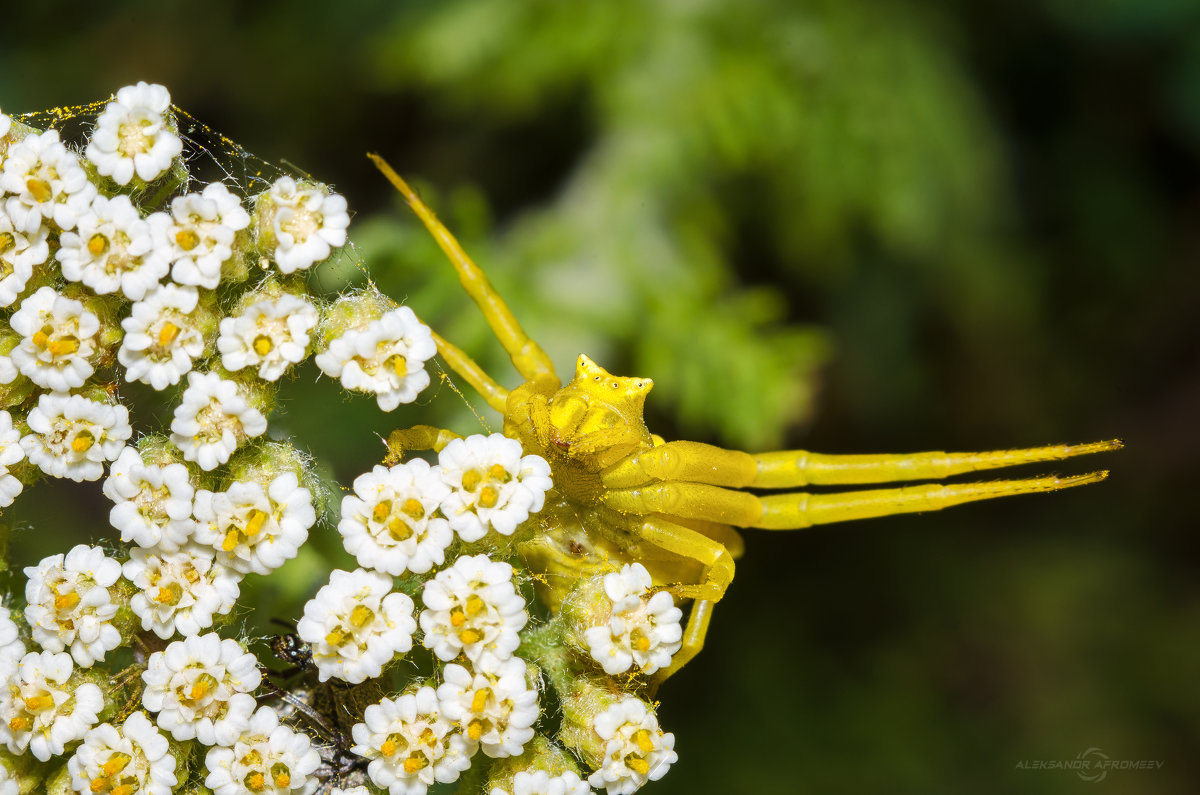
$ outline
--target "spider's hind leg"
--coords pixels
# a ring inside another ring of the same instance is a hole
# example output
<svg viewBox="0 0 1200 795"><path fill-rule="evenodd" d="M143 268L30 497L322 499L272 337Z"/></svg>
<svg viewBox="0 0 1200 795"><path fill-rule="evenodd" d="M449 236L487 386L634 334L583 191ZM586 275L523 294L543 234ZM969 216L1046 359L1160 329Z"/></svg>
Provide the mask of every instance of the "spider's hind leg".
<svg viewBox="0 0 1200 795"><path fill-rule="evenodd" d="M372 161L400 193L434 238L453 265L465 290L480 309L496 336L510 356L514 366L528 382L548 375L557 379L552 363L541 347L526 334L507 305L492 285L483 271L469 257L455 238L410 186L379 155L369 154Z"/></svg>
<svg viewBox="0 0 1200 795"><path fill-rule="evenodd" d="M722 598L734 575L733 555L724 545L696 531L659 516L647 516L641 526L638 538L689 562L699 563L702 568L701 583L671 583L664 588L677 598L690 598L694 600L679 650L673 657L670 666L655 673L655 681L660 682L671 676L699 653L703 646L714 604ZM663 579L664 567L654 566L657 581Z"/></svg>

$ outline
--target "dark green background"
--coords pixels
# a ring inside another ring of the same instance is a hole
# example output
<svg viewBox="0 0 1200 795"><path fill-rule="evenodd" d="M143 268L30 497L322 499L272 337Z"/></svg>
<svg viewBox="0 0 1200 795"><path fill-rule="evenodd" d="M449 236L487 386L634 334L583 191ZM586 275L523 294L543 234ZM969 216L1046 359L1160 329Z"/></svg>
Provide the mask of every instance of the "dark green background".
<svg viewBox="0 0 1200 795"><path fill-rule="evenodd" d="M681 761L651 792L1189 792L1200 777L1196 512L1200 281L1200 6L1184 0L1076 2L578 2L290 2L109 3L103 11L48 3L9 7L0 35L0 106L9 114L92 101L140 78L166 84L178 104L269 162L287 161L344 191L357 214L351 234L382 287L514 382L446 267L362 155L377 150L419 182L565 371L581 349L613 369L656 378L650 417L655 432L745 447L802 446L829 452L977 449L1123 436L1129 448L1094 464L1114 469L1108 483L1064 493L791 534L750 532L735 584L716 612L707 651L660 692L662 724L675 732ZM413 409L383 418L366 398L344 398L326 383L288 386L279 425L300 435L345 485L381 455L376 433L421 419L479 428L447 386ZM41 486L39 504L18 503L14 563L23 566L74 541L40 537L32 528L74 526L76 538L106 535L96 486ZM1072 772L1018 770L1021 760L1071 760L1092 747L1115 759L1163 761L1157 771L1113 771L1100 783L1083 783ZM290 591L258 594L264 615L314 591L321 566L311 558L290 564ZM594 265L606 275L591 286L577 280ZM321 276L335 289L352 266ZM313 547L334 547L326 526Z"/></svg>

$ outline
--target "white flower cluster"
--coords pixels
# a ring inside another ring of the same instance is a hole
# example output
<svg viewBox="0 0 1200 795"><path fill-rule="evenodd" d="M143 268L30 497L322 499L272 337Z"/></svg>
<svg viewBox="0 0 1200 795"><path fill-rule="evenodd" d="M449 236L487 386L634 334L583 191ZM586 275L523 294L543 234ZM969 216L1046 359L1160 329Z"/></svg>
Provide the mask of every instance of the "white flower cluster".
<svg viewBox="0 0 1200 795"><path fill-rule="evenodd" d="M612 610L606 622L587 628L584 637L592 657L610 675L622 673L635 664L644 674L651 674L670 665L671 657L681 648L682 630L682 611L674 605L673 597L665 591L649 594L653 584L649 572L638 562L604 576L603 584L606 595L612 603Z"/></svg>
<svg viewBox="0 0 1200 795"><path fill-rule="evenodd" d="M297 623L297 634L311 645L313 658L322 681L335 677L353 685L380 676L384 667L397 655L407 653L412 648L412 637L417 625L413 615L413 600L405 594L391 591L393 579L381 573L359 569L352 572L334 570L329 581L305 606L304 617Z"/></svg>
<svg viewBox="0 0 1200 795"><path fill-rule="evenodd" d="M342 500L337 530L360 569L332 571L303 611L293 636L234 639L232 613L248 575L269 575L296 557L301 577L320 555L304 548L327 501L311 466L297 449L266 438L276 386L307 359L346 389L370 394L383 412L414 401L431 381L425 366L438 349L434 334L413 314L372 289L325 300L305 273L347 244L347 201L320 184L282 176L254 197L233 184L193 184L169 93L163 86L141 83L120 89L98 116L84 148L0 115L0 509L8 506L38 477L100 482L119 543L77 546L25 569L25 609L0 613L0 740L11 754L56 761L54 787L116 795L167 795L183 786L224 794L424 795L434 784L455 782L482 755L472 786L491 795L584 795L594 787L625 795L662 776L675 760L674 741L636 692L646 680L600 678L560 618L532 619L521 586L542 588L510 564L524 554L552 486L550 464L501 433L455 438L439 450L436 465L418 458L362 473ZM636 563L603 578L609 611L586 627L586 647L607 674L660 671L681 646L681 612ZM119 382L143 384L169 398L169 428L134 432ZM0 764L0 795L51 784L15 780ZM292 667L272 672L252 651L265 646ZM547 687L557 691L558 714L543 716L539 696ZM535 740L542 719L563 721L563 731ZM567 750L597 768L584 779ZM584 690L600 693L583 709L571 700Z"/></svg>
<svg viewBox="0 0 1200 795"><path fill-rule="evenodd" d="M121 644L121 635L111 622L119 609L108 591L121 576L121 564L107 556L98 548L78 545L64 555L55 555L42 560L37 567L25 568L27 606L24 613L35 641L49 652L69 651L76 664L88 668Z"/></svg>
<svg viewBox="0 0 1200 795"><path fill-rule="evenodd" d="M489 795L590 795L592 791L589 785L575 773L569 771L553 776L542 770L535 771L520 771L514 774L511 791L497 787L492 789Z"/></svg>
<svg viewBox="0 0 1200 795"><path fill-rule="evenodd" d="M445 662L465 657L464 662L445 665L442 684L436 689L427 686L394 699L386 698L366 710L363 723L353 726L354 752L367 758L370 778L377 786L408 795L421 795L436 782L453 782L468 766L477 750L492 758L519 756L532 736L539 713L537 692L529 686L525 661L513 654L519 642L519 632L528 619L523 599L514 590L511 565L480 556L462 556L451 566L425 582L422 598L426 609L419 615L424 644ZM312 602L305 614L321 612ZM319 594L315 602L334 601ZM318 633L329 625L328 620L318 626Z"/></svg>
<svg viewBox="0 0 1200 795"><path fill-rule="evenodd" d="M67 767L73 789L81 793L134 793L149 795L169 795L177 783L176 760L169 752L169 742L142 712L133 712L119 727L106 723L93 727L83 737L83 742L68 761Z"/></svg>
<svg viewBox="0 0 1200 795"><path fill-rule="evenodd" d="M233 742L209 749L205 761L208 774L204 783L218 795L241 795L245 793L271 792L277 795L312 795L321 783L313 774L322 761L308 736L280 723L277 713L272 708L260 707L249 719L246 726Z"/></svg>
<svg viewBox="0 0 1200 795"><path fill-rule="evenodd" d="M191 636L168 645L165 650L151 655L142 678L145 683L141 704L155 714L158 726L180 741L194 738L207 745L231 745L249 726L255 703L253 692L262 680L255 656L245 651L238 642L211 633Z"/></svg>
<svg viewBox="0 0 1200 795"><path fill-rule="evenodd" d="M433 466L419 458L391 467L378 466L354 480L354 494L343 499L339 526L346 549L363 565L396 576L408 571L421 575L444 563L444 555L455 534L465 542L480 541L489 530L511 536L519 525L543 507L545 493L552 486L548 462L536 455L524 455L520 443L499 434L452 440L439 454L439 465Z"/></svg>
<svg viewBox="0 0 1200 795"><path fill-rule="evenodd" d="M92 683L80 683L73 679L74 667L70 654L44 651L27 653L18 662L0 665L6 686L0 689L0 739L12 754L21 754L28 750L38 760L45 761L64 752L67 744L81 739L96 721L105 701L99 687Z"/></svg>
<svg viewBox="0 0 1200 795"><path fill-rule="evenodd" d="M419 321L409 307L399 307L359 328L352 328L331 341L327 349L316 356L314 361L325 374L339 379L346 389L374 394L381 411L392 411L401 403L411 403L423 389L429 385L430 378L423 364L437 352L430 329Z"/></svg>
<svg viewBox="0 0 1200 795"><path fill-rule="evenodd" d="M661 732L656 717L641 700L629 695L594 717L593 729L604 743L604 761L602 766L588 778L593 787L606 789L608 795L629 795L639 789L649 780L657 780L664 776L678 757L674 750L674 735Z"/></svg>

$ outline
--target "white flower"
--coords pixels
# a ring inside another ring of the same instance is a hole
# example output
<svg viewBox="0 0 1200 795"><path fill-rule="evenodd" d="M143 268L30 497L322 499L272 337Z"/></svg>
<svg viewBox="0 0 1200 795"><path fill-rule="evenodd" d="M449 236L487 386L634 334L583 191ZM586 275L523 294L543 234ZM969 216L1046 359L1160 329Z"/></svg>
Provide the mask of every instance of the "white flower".
<svg viewBox="0 0 1200 795"><path fill-rule="evenodd" d="M11 415L6 411L0 410L0 509L9 506L21 492L23 488L21 481L11 474L11 468L25 458L25 452L20 445L21 434L18 429L14 428Z"/></svg>
<svg viewBox="0 0 1200 795"><path fill-rule="evenodd" d="M126 446L111 466L109 476L104 482L103 493L116 504L108 515L112 526L121 531L121 540L145 547L157 547L167 551L179 549L191 536L194 525L192 518L192 503L194 492L187 469L183 464L175 463L163 466L144 463L138 450Z"/></svg>
<svg viewBox="0 0 1200 795"><path fill-rule="evenodd" d="M39 397L37 406L29 412L27 421L32 432L21 439L21 445L30 461L51 477L65 477L76 481L95 480L103 476L103 462L117 459L131 433L127 409L123 406L96 402L77 395L44 394Z"/></svg>
<svg viewBox="0 0 1200 795"><path fill-rule="evenodd" d="M15 774L10 771L8 767L0 764L0 795L20 795L20 786ZM364 790L363 795L368 795Z"/></svg>
<svg viewBox="0 0 1200 795"><path fill-rule="evenodd" d="M119 185L128 185L135 173L143 182L150 182L169 169L172 161L182 150L182 143L167 117L171 101L167 89L160 85L140 82L135 86L126 86L117 91L115 98L98 117L86 153L87 158L94 163L99 174L110 177Z"/></svg>
<svg viewBox="0 0 1200 795"><path fill-rule="evenodd" d="M636 663L643 673L650 674L668 666L674 654L680 649L682 635L681 610L675 606L671 595L665 591L649 595L653 583L647 570L638 562L604 576L604 590L614 605L606 623L587 628L583 634L591 655L609 675L621 674Z"/></svg>
<svg viewBox="0 0 1200 795"><path fill-rule="evenodd" d="M72 686L68 682L73 670L71 655L45 651L27 653L15 668L6 669L6 686L0 688L0 739L12 754L23 754L27 748L36 759L45 762L52 756L64 753L67 744L82 738L95 722L105 700L98 685L88 683Z"/></svg>
<svg viewBox="0 0 1200 795"><path fill-rule="evenodd" d="M11 127L11 118L6 114L0 111L0 138L7 136Z"/></svg>
<svg viewBox="0 0 1200 795"><path fill-rule="evenodd" d="M509 658L519 645L519 632L528 620L524 600L517 593L512 582L512 567L507 563L491 561L486 555L460 557L454 564L425 583L422 599L426 609L420 614L419 623L424 633L423 644L443 661L450 661L463 652L470 660L477 660L487 651L503 660Z"/></svg>
<svg viewBox="0 0 1200 795"><path fill-rule="evenodd" d="M276 299L263 299L252 304L237 316L224 318L220 324L220 335L216 344L222 356L222 364L227 370L235 371L248 367L256 367L260 378L274 382L292 365L304 359L311 332L318 320L317 310L310 302L296 295L286 294Z"/></svg>
<svg viewBox="0 0 1200 795"><path fill-rule="evenodd" d="M157 714L157 724L178 740L196 739L207 745L230 745L247 726L255 705L253 692L262 681L255 656L246 652L236 641L209 633L190 637L169 644L164 651L152 654L142 677L146 685L142 698L143 707Z"/></svg>
<svg viewBox="0 0 1200 795"><path fill-rule="evenodd" d="M0 671L4 670L5 666L15 666L26 653L25 647L19 636L19 630L12 618L10 610L4 607L0 607Z"/></svg>
<svg viewBox="0 0 1200 795"><path fill-rule="evenodd" d="M377 572L359 569L352 572L333 570L329 582L304 606L304 615L297 624L297 634L310 644L321 682L333 676L353 685L381 675L383 669L396 655L408 652L412 646L412 635L417 625L413 616L414 604L406 594L391 591L393 578Z"/></svg>
<svg viewBox="0 0 1200 795"><path fill-rule="evenodd" d="M58 293L46 285L24 300L10 320L11 328L23 338L10 354L14 365L37 385L59 392L81 387L95 370L89 359L96 351L100 324L96 315L86 310L81 302Z"/></svg>
<svg viewBox="0 0 1200 795"><path fill-rule="evenodd" d="M664 776L678 757L674 750L674 735L660 731L657 719L641 700L627 695L619 702L596 716L593 721L593 729L605 743L604 762L587 780L594 788L606 788L608 795L630 795L650 780L657 780Z"/></svg>
<svg viewBox="0 0 1200 795"><path fill-rule="evenodd" d="M239 445L247 438L259 436L266 431L267 423L261 412L250 406L233 381L225 380L215 373L199 373L195 371L188 374L188 386L184 392L181 405L176 409L171 426L172 440L183 452L186 460L196 462L204 471L209 471L226 462Z"/></svg>
<svg viewBox="0 0 1200 795"><path fill-rule="evenodd" d="M79 215L86 211L97 191L80 164L78 158L61 143L57 130L52 129L40 134L32 133L9 149L0 174L0 189L14 196L4 204L15 228L35 236L44 220L53 223L64 231L73 228Z"/></svg>
<svg viewBox="0 0 1200 795"><path fill-rule="evenodd" d="M204 353L204 336L197 316L198 294L195 288L164 284L152 290L132 305L130 316L120 321L125 333L117 358L126 368L127 381L140 381L160 390L177 383L192 369L194 361Z"/></svg>
<svg viewBox="0 0 1200 795"><path fill-rule="evenodd" d="M89 209L78 216L76 231L64 232L60 237L61 246L56 255L61 264L62 275L68 280L82 283L98 294L122 293L131 300L140 300L169 272L170 264L163 249L157 245L150 221L142 218L128 196L122 194L111 198L100 196L94 198Z"/></svg>
<svg viewBox="0 0 1200 795"><path fill-rule="evenodd" d="M389 468L378 466L354 480L354 494L343 498L338 530L342 535L346 549L363 565L399 577L405 570L420 574L444 562L444 552L454 538L447 520L435 514L441 501L450 492L436 469L420 458Z"/></svg>
<svg viewBox="0 0 1200 795"><path fill-rule="evenodd" d="M239 595L241 575L215 562L215 553L210 549L190 544L179 550L172 552L134 548L130 550L131 559L123 565L123 575L139 589L131 598L130 607L141 620L142 629L152 631L161 639L168 639L177 632L185 636L196 635L213 624L213 614L226 614L231 610Z"/></svg>
<svg viewBox="0 0 1200 795"><path fill-rule="evenodd" d="M519 771L513 776L511 793L499 787L493 788L489 795L591 795L592 791L589 785L580 779L576 773L567 771L551 777L544 769L536 771Z"/></svg>
<svg viewBox="0 0 1200 795"><path fill-rule="evenodd" d="M11 218L0 203L0 307L10 306L24 289L35 265L45 262L49 255L48 230L44 224L39 224L33 233L15 227Z"/></svg>
<svg viewBox="0 0 1200 795"><path fill-rule="evenodd" d="M533 725L539 714L537 693L527 686L525 661L516 656L504 661L486 653L473 664L473 672L457 664L446 665L444 672L444 682L437 690L445 716L459 725L472 743L478 743L485 755L494 758L518 756L534 734Z"/></svg>
<svg viewBox="0 0 1200 795"><path fill-rule="evenodd" d="M324 374L339 378L344 388L375 394L380 410L391 411L401 403L411 403L430 382L423 364L437 352L430 329L420 322L409 307L400 307L388 312L362 329L351 329L331 341L327 349L313 359Z"/></svg>
<svg viewBox="0 0 1200 795"><path fill-rule="evenodd" d="M438 455L442 478L453 490L441 503L441 510L461 539L471 542L481 539L490 527L504 535L512 535L518 525L543 507L545 492L552 487L549 464L537 455L524 456L520 442L497 433L489 436L475 435L451 441Z"/></svg>
<svg viewBox="0 0 1200 795"><path fill-rule="evenodd" d="M183 195L172 200L169 221L161 230L173 264L171 279L180 284L215 289L219 286L222 267L233 255L233 249L237 233L249 225L250 217L238 197L231 193L222 182L208 184L202 192Z"/></svg>
<svg viewBox="0 0 1200 795"><path fill-rule="evenodd" d="M275 477L266 489L257 482L234 482L223 492L201 490L196 493L193 510L196 521L195 539L198 543L211 545L216 551L218 562L239 572L267 574L295 556L307 537L309 528L315 523L316 517L309 490L300 486L295 473L287 472Z"/></svg>
<svg viewBox="0 0 1200 795"><path fill-rule="evenodd" d="M0 384L11 384L20 374L16 367L13 363L10 356L4 355L0 355Z"/></svg>
<svg viewBox="0 0 1200 795"><path fill-rule="evenodd" d="M121 635L111 622L118 609L108 590L121 576L121 563L104 555L101 549L78 544L67 553L46 557L36 566L23 569L27 579L25 617L31 628L33 639L49 652L68 651L80 667L89 667L121 644Z"/></svg>
<svg viewBox="0 0 1200 795"><path fill-rule="evenodd" d="M203 783L218 795L242 795L246 793L270 793L274 795L311 795L321 783L313 774L321 763L319 754L312 746L310 737L279 723L278 713L268 707L260 707L250 719L248 725L228 747L214 747L208 751L204 764L209 772Z"/></svg>
<svg viewBox="0 0 1200 795"><path fill-rule="evenodd" d="M291 177L283 177L275 182L268 195L275 209L271 220L273 234L276 245L272 256L283 274L305 269L328 258L332 247L344 246L349 219L346 200L338 194L327 194L317 187L298 187Z"/></svg>
<svg viewBox="0 0 1200 795"><path fill-rule="evenodd" d="M365 785L361 785L348 788L334 787L330 790L329 795L370 795ZM0 793L0 795L4 795L4 793Z"/></svg>
<svg viewBox="0 0 1200 795"><path fill-rule="evenodd" d="M100 724L88 731L79 747L68 761L67 768L71 778L71 785L76 792L139 795L169 795L177 782L175 757L169 752L169 742L141 711L131 713L119 728L109 723Z"/></svg>
<svg viewBox="0 0 1200 795"><path fill-rule="evenodd" d="M448 783L455 781L470 764L470 750L465 739L441 713L437 695L433 688L427 686L393 700L387 698L365 709L363 722L352 726L353 752L369 759L368 774L375 786L388 789L390 795L422 795L436 782Z"/></svg>

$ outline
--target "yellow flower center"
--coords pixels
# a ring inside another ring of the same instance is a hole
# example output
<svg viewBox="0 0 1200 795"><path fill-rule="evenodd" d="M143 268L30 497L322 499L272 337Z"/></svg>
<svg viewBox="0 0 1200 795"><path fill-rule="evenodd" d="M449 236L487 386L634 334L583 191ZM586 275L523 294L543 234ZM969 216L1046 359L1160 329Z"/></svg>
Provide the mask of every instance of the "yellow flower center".
<svg viewBox="0 0 1200 795"><path fill-rule="evenodd" d="M179 584L173 582L159 589L155 599L158 603L165 605L175 605L180 601L182 594L182 589Z"/></svg>
<svg viewBox="0 0 1200 795"><path fill-rule="evenodd" d="M88 252L94 257L98 257L106 252L110 244L108 238L102 234L96 233L89 238L87 245Z"/></svg>
<svg viewBox="0 0 1200 795"><path fill-rule="evenodd" d="M26 187L29 192L36 202L43 203L49 201L52 196L52 188L49 182L43 179L29 178L26 183Z"/></svg>
<svg viewBox="0 0 1200 795"><path fill-rule="evenodd" d="M113 776L122 771L131 761L131 756L121 752L116 752L111 755L107 762L105 762L101 769L105 776Z"/></svg>
<svg viewBox="0 0 1200 795"><path fill-rule="evenodd" d="M497 505L499 497L499 491L494 487L489 485L481 488L479 499L479 504L485 508L493 508Z"/></svg>
<svg viewBox="0 0 1200 795"><path fill-rule="evenodd" d="M266 787L265 775L260 771L255 770L248 773L243 780L245 787L252 792L262 792Z"/></svg>
<svg viewBox="0 0 1200 795"><path fill-rule="evenodd" d="M464 473L462 481L463 487L466 491L472 492L476 490L483 481L485 476L477 470L472 469Z"/></svg>
<svg viewBox="0 0 1200 795"><path fill-rule="evenodd" d="M276 788L285 790L289 788L291 783L290 774L290 769L284 764L280 762L272 766L270 771L274 784Z"/></svg>
<svg viewBox="0 0 1200 795"><path fill-rule="evenodd" d="M175 236L176 243L182 249L186 251L190 251L198 245L201 240L194 230L190 229L184 229L178 231Z"/></svg>
<svg viewBox="0 0 1200 795"><path fill-rule="evenodd" d="M77 454L82 454L88 451L95 443L95 437L88 430L82 430L76 434L72 440L71 445L72 450Z"/></svg>
<svg viewBox="0 0 1200 795"><path fill-rule="evenodd" d="M186 698L186 700L194 702L203 699L213 691L219 684L217 679L213 675L206 673L202 673L196 680Z"/></svg>
<svg viewBox="0 0 1200 795"><path fill-rule="evenodd" d="M375 618L375 614L370 608L365 605L360 604L355 606L350 613L349 620L354 627L360 629L372 622Z"/></svg>
<svg viewBox="0 0 1200 795"><path fill-rule="evenodd" d="M492 692L489 688L485 687L475 692L472 699L471 710L476 713L482 712L485 708L489 699L491 698Z"/></svg>
<svg viewBox="0 0 1200 795"><path fill-rule="evenodd" d="M72 609L81 602L81 597L76 592L72 591L64 594L56 594L54 604L56 611L63 611Z"/></svg>
<svg viewBox="0 0 1200 795"><path fill-rule="evenodd" d="M165 347L171 344L178 336L181 330L177 325L167 320L160 328L158 336L158 346Z"/></svg>
<svg viewBox="0 0 1200 795"><path fill-rule="evenodd" d="M274 344L270 337L266 335L258 335L253 342L253 350L260 356L265 356L273 350Z"/></svg>
<svg viewBox="0 0 1200 795"><path fill-rule="evenodd" d="M394 517L388 523L388 533L397 541L404 541L412 537L413 531L405 521L399 517Z"/></svg>

